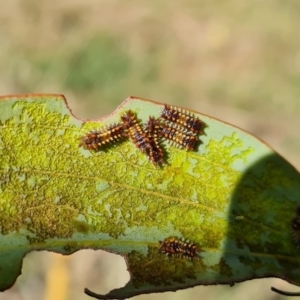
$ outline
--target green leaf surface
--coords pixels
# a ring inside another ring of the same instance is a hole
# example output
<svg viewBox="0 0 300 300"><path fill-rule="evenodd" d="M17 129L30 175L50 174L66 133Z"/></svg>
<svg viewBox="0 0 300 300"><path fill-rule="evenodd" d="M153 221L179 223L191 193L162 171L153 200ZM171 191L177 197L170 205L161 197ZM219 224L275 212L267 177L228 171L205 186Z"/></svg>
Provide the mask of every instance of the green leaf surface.
<svg viewBox="0 0 300 300"><path fill-rule="evenodd" d="M233 283L253 278L270 277L279 277L295 284L300 285L299 256L291 228L291 221L295 215L300 193L300 175L292 166L261 141L239 129L207 116L194 113L208 125L201 137L202 142L196 152L189 152L166 143L167 165L158 168L129 140L119 141L99 152L86 150L79 146L80 138L89 131L119 121L122 114L129 109L135 112L142 122L146 122L149 116L159 116L164 105L132 97L128 99L111 115L98 121L82 121L75 118L67 107L64 97L57 95L29 95L2 98L0 102L0 218L0 289L4 290L12 286L20 272L23 257L29 251L42 249L68 254L84 248L101 249L125 255L132 280L123 288L114 290L106 295L95 295L87 290L90 295L100 298L127 298L138 294L181 289L202 284ZM192 241L202 249L198 259L191 260L165 256L159 252L159 242L171 236L183 237Z"/></svg>

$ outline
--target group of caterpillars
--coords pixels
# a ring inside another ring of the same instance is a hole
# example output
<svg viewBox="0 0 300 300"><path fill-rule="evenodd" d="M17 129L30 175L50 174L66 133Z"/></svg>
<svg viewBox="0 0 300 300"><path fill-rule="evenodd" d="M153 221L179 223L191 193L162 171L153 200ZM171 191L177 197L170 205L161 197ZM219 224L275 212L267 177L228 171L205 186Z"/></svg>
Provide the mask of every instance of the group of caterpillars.
<svg viewBox="0 0 300 300"><path fill-rule="evenodd" d="M133 142L142 152L147 154L150 159L156 166L166 164L164 152L160 144L160 140L163 139L170 141L179 146L188 150L193 151L197 148L199 141L198 135L202 134L205 127L205 123L190 113L177 107L170 106L165 104L164 108L162 111L160 118L149 117L148 123L144 126L139 122L135 113L130 110L126 111L121 117L122 123L114 124L99 130L93 130L82 137L80 145L89 150L99 150L105 146L125 138L130 138Z"/></svg>
<svg viewBox="0 0 300 300"><path fill-rule="evenodd" d="M180 239L176 237L168 237L163 241L159 241L160 249L159 247L159 252L164 253L167 255L165 256L180 258L186 258L192 260L190 259L198 258L201 250L202 249L198 248L196 244L184 239L184 238Z"/></svg>

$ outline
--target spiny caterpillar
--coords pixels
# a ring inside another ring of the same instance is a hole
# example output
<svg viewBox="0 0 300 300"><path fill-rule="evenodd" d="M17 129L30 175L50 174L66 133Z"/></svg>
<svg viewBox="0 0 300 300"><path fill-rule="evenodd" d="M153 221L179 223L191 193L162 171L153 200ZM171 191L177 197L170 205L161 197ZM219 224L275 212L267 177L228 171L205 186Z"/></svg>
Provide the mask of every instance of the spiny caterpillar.
<svg viewBox="0 0 300 300"><path fill-rule="evenodd" d="M161 122L161 120L150 117L148 122L146 125L146 131L150 133L148 134L157 138L163 138L168 140L180 147L186 148L188 150L195 150L199 142L199 140L197 136L191 133L182 130L180 126L176 125L170 125L167 123Z"/></svg>
<svg viewBox="0 0 300 300"><path fill-rule="evenodd" d="M164 123L161 129L158 133L159 136L171 141L180 147L182 147L192 151L196 149L199 142L199 141L198 137L194 135L187 132L182 131L178 128Z"/></svg>
<svg viewBox="0 0 300 300"><path fill-rule="evenodd" d="M161 117L171 122L176 123L185 128L189 130L194 134L202 134L205 126L204 122L203 122L198 118L192 115L192 114L185 110L165 104L164 108L161 114Z"/></svg>
<svg viewBox="0 0 300 300"><path fill-rule="evenodd" d="M132 140L136 146L138 148L143 152L147 151L146 150L151 148L151 143L149 138L146 133L139 124L135 114L130 110L128 110L121 118L128 131L129 136Z"/></svg>
<svg viewBox="0 0 300 300"><path fill-rule="evenodd" d="M160 127L159 121L153 117L149 117L149 120L146 126L145 132L150 139L152 147L149 151L149 154L151 159L155 165L161 164L165 164L164 155L165 157L164 152L159 143L157 133Z"/></svg>
<svg viewBox="0 0 300 300"><path fill-rule="evenodd" d="M158 166L160 163L161 165L165 164L164 155L163 149L160 146L157 140L153 139L153 141L151 138L151 148L149 149L149 153L148 153L151 160L155 165L156 166Z"/></svg>
<svg viewBox="0 0 300 300"><path fill-rule="evenodd" d="M160 246L159 251L159 252L164 253L168 256L191 259L196 257L201 250L193 243L188 240L183 239L185 238L179 239L175 237L168 237L163 241L159 241Z"/></svg>
<svg viewBox="0 0 300 300"><path fill-rule="evenodd" d="M121 118L128 131L128 134L138 149L139 148L142 152L146 152L149 157L153 163L157 166L159 164L165 164L163 151L160 146L155 136L150 135L147 131L143 130L136 117L134 113L130 110L124 114Z"/></svg>
<svg viewBox="0 0 300 300"><path fill-rule="evenodd" d="M82 146L86 149L90 150L92 149L97 150L103 146L111 143L127 136L124 124L113 124L101 130L94 130L88 133L84 136L81 139L81 140L80 146Z"/></svg>
<svg viewBox="0 0 300 300"><path fill-rule="evenodd" d="M157 137L159 132L161 131L162 127L162 122L161 120L150 116L148 121L145 126L146 132L150 135L148 136Z"/></svg>

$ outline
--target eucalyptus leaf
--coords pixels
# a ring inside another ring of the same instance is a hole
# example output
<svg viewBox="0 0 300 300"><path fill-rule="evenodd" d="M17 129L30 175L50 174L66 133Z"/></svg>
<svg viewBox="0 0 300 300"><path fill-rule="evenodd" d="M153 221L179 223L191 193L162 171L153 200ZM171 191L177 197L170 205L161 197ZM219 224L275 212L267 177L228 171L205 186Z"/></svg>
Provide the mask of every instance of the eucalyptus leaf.
<svg viewBox="0 0 300 300"><path fill-rule="evenodd" d="M178 148L164 142L167 164L158 168L128 139L116 142L98 151L91 151L79 146L81 138L88 132L120 121L120 117L125 111L132 110L144 124L150 116L159 117L164 104L131 97L109 116L98 121L84 121L76 119L71 113L62 95L26 95L3 97L0 102L0 227L0 290L11 288L20 272L23 257L31 250L49 250L67 255L84 248L100 249L121 254L125 257L131 277L130 281L125 287L111 291L106 295L98 295L86 289L86 293L100 299L119 299L128 298L138 294L176 290L199 285L226 283L230 284L254 278L279 277L297 285L300 285L299 255L290 225L299 204L300 186L300 174L286 161L260 140L237 128L210 117L192 112L206 124L205 135L200 135L201 143L195 152ZM160 242L171 236L188 239L201 249L198 257L191 260L166 256L159 251Z"/></svg>

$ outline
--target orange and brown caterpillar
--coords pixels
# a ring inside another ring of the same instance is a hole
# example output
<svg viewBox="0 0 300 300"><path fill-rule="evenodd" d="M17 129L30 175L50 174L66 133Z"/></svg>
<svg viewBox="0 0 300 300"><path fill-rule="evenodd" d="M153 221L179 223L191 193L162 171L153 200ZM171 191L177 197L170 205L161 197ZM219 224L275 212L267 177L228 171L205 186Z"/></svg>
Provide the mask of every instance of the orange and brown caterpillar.
<svg viewBox="0 0 300 300"><path fill-rule="evenodd" d="M136 146L138 148L143 152L150 149L151 147L151 143L150 139L142 128L137 119L135 114L130 110L124 114L121 118L124 123L125 127L127 128L129 137L130 137Z"/></svg>
<svg viewBox="0 0 300 300"><path fill-rule="evenodd" d="M142 152L146 152L149 157L153 163L157 166L159 164L165 164L163 151L160 146L155 136L152 136L149 131L143 129L137 120L136 116L133 112L129 110L124 114L121 118L128 131L128 134L138 149L139 148Z"/></svg>
<svg viewBox="0 0 300 300"><path fill-rule="evenodd" d="M92 149L97 150L104 146L105 145L112 143L127 136L126 129L124 125L125 124L113 124L105 128L98 130L94 130L88 133L84 136L81 139L80 147L81 146L82 146L86 149L90 150Z"/></svg>
<svg viewBox="0 0 300 300"><path fill-rule="evenodd" d="M163 241L159 241L160 246L159 251L159 252L164 253L168 256L191 259L196 257L201 250L197 246L196 244L184 239L185 238L179 239L175 237L168 237Z"/></svg>
<svg viewBox="0 0 300 300"><path fill-rule="evenodd" d="M158 133L159 136L169 140L171 141L180 147L182 147L192 151L196 149L198 145L199 141L198 137L190 133L182 131L177 127L171 126L166 123L162 125L162 127Z"/></svg>
<svg viewBox="0 0 300 300"><path fill-rule="evenodd" d="M150 135L148 136L158 137L158 135L162 128L162 123L160 119L156 118L150 116L148 122L146 124L146 132Z"/></svg>
<svg viewBox="0 0 300 300"><path fill-rule="evenodd" d="M165 158L164 160L165 155L163 150L159 143L158 137L158 133L161 128L161 124L159 120L154 118L155 117L149 117L148 123L146 125L146 130L145 130L147 134L150 139L152 147L149 151L149 155L151 159L155 165L161 164L161 165L165 164Z"/></svg>
<svg viewBox="0 0 300 300"><path fill-rule="evenodd" d="M161 114L161 117L171 122L176 123L185 128L189 130L194 134L202 134L205 126L205 123L198 118L193 115L189 112L180 108L171 106L165 104L164 108Z"/></svg>

